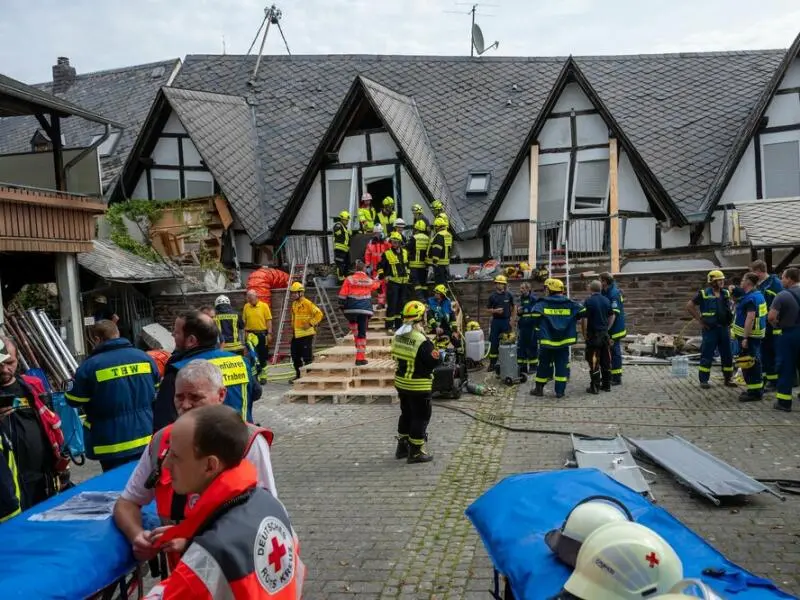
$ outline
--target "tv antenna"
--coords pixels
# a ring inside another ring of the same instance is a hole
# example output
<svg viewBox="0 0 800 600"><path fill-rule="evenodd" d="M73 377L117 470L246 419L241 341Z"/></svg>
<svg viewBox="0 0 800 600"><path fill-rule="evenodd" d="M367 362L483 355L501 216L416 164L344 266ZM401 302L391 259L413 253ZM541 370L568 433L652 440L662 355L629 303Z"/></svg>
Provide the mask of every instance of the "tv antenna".
<svg viewBox="0 0 800 600"><path fill-rule="evenodd" d="M474 57L476 52L479 57L491 49L497 49L499 46L499 41L496 41L487 47L485 44L483 34L481 29L475 21L477 10L479 4L464 4L472 7L466 14L471 15L471 29L470 56ZM497 7L499 5L491 4L481 4L485 6ZM445 11L460 14L465 14L460 11ZM481 15L487 17L494 15ZM461 5L464 3L456 3Z"/></svg>
<svg viewBox="0 0 800 600"><path fill-rule="evenodd" d="M270 25L276 25L280 34L288 53L291 57L291 52L282 29L280 21L282 17L282 12L274 4L264 10L265 15L262 21L247 53L249 56L263 28L263 33L257 58L250 80L255 81L263 54L264 49Z"/></svg>

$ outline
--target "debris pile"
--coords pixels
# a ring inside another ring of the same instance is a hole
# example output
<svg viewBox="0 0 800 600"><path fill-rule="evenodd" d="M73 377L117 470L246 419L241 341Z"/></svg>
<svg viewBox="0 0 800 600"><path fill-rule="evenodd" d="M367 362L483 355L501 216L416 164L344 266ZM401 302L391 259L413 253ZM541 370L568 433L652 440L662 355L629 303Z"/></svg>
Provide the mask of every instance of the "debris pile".
<svg viewBox="0 0 800 600"><path fill-rule="evenodd" d="M652 356L663 359L682 354L699 352L701 338L697 337L686 338L660 333L650 333L645 335L640 334L627 336L624 341L626 354L633 356Z"/></svg>
<svg viewBox="0 0 800 600"><path fill-rule="evenodd" d="M25 311L6 312L4 326L7 333L17 344L19 365L24 371L32 368L44 370L53 389L65 389L67 382L72 380L78 367L77 362L43 309L29 309Z"/></svg>

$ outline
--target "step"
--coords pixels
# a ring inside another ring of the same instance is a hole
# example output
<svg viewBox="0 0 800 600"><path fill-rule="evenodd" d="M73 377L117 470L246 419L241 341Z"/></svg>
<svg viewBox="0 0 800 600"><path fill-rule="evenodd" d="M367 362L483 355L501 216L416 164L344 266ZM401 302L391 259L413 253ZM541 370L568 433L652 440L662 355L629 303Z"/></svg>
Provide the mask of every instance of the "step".
<svg viewBox="0 0 800 600"><path fill-rule="evenodd" d="M349 388L351 389L374 388L394 389L394 373L374 373L364 372L355 377L351 382Z"/></svg>
<svg viewBox="0 0 800 600"><path fill-rule="evenodd" d="M395 389L365 387L340 391L309 392L290 390L284 393L283 397L288 402L314 404L324 402L335 404L353 403L366 404L382 403L387 404L396 404L399 400Z"/></svg>
<svg viewBox="0 0 800 600"><path fill-rule="evenodd" d="M391 358L380 358L371 360L370 359L369 364L355 367L357 374L371 375L375 373L385 373L390 374L393 376L396 369L396 362Z"/></svg>
<svg viewBox="0 0 800 600"><path fill-rule="evenodd" d="M301 373L316 377L330 377L349 378L353 377L356 372L357 367L353 364L346 362L337 362L317 361L301 368Z"/></svg>
<svg viewBox="0 0 800 600"><path fill-rule="evenodd" d="M303 375L300 379L296 379L292 385L294 390L313 392L340 391L349 389L350 378L346 378L333 376L317 376Z"/></svg>
<svg viewBox="0 0 800 600"><path fill-rule="evenodd" d="M387 334L375 333L368 333L367 338L367 346L390 346L392 341L393 336ZM343 343L354 344L353 335L349 334L344 338Z"/></svg>
<svg viewBox="0 0 800 600"><path fill-rule="evenodd" d="M352 343L334 347L319 352L317 356L324 359L327 362L347 362L355 360L355 348ZM388 358L390 354L390 346L368 346L365 352L367 359L376 358Z"/></svg>

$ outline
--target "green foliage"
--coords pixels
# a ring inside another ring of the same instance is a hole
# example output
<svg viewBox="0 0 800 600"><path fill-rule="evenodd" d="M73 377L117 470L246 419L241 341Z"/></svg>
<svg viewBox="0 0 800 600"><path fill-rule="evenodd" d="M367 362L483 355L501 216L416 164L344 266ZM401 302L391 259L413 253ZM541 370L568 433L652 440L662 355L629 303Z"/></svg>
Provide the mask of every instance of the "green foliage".
<svg viewBox="0 0 800 600"><path fill-rule="evenodd" d="M140 224L143 228L148 229L153 217L160 209L165 207L165 203L141 199L136 199L114 204L109 207L106 213L106 219L109 224L111 241L121 248L147 260L156 261L160 260L158 253L150 246L135 239L130 235L124 221L125 217L132 221Z"/></svg>
<svg viewBox="0 0 800 600"><path fill-rule="evenodd" d="M36 308L49 308L50 300L47 284L25 284L14 298L14 301L20 305L23 309Z"/></svg>

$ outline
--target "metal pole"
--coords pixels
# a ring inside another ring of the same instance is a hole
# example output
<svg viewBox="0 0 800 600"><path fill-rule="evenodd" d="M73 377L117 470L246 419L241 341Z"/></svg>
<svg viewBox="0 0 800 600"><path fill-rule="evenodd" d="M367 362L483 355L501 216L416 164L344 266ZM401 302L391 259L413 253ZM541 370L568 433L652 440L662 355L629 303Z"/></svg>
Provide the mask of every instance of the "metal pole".
<svg viewBox="0 0 800 600"><path fill-rule="evenodd" d="M39 309L39 317L52 338L57 349L61 352L62 356L65 360L65 364L72 369L73 374L78 368L78 364L63 340L43 309Z"/></svg>
<svg viewBox="0 0 800 600"><path fill-rule="evenodd" d="M65 359L55 339L51 334L47 326L49 320L34 309L30 309L34 322L43 338L48 351L52 353L52 357L56 362L61 370L65 380L70 379L72 375L70 372L70 366Z"/></svg>
<svg viewBox="0 0 800 600"><path fill-rule="evenodd" d="M567 297L570 298L570 276L569 253L569 249L568 240L565 240L565 263L566 279L566 283Z"/></svg>
<svg viewBox="0 0 800 600"><path fill-rule="evenodd" d="M37 332L47 351L49 356L53 361L57 369L57 374L61 379L65 381L71 378L68 370L63 363L62 359L51 341L49 336L43 327L39 320L35 309L29 309L28 313L31 319L33 326Z"/></svg>
<svg viewBox="0 0 800 600"><path fill-rule="evenodd" d="M470 56L474 58L474 34L475 14L477 5L473 5L471 11L470 10L472 19L471 28Z"/></svg>
<svg viewBox="0 0 800 600"><path fill-rule="evenodd" d="M264 33L262 39L256 63L251 78L253 80L255 80L260 64L267 37L268 32L272 18L271 19L271 14L272 8L266 10L267 14L266 25Z"/></svg>

